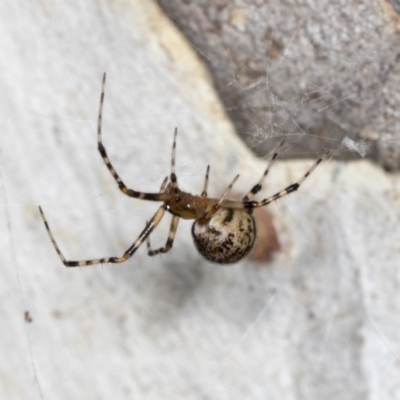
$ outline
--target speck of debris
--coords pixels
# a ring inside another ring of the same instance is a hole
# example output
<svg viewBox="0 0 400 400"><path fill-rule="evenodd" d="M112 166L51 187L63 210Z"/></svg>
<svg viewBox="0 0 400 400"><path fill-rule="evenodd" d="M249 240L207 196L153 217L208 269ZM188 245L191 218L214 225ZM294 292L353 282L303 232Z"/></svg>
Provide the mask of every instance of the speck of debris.
<svg viewBox="0 0 400 400"><path fill-rule="evenodd" d="M53 310L52 314L54 318L59 319L63 317L63 313L60 311L56 309L54 310Z"/></svg>
<svg viewBox="0 0 400 400"><path fill-rule="evenodd" d="M33 320L29 312L30 311L25 311L24 314L24 320L29 323L32 323L33 321Z"/></svg>

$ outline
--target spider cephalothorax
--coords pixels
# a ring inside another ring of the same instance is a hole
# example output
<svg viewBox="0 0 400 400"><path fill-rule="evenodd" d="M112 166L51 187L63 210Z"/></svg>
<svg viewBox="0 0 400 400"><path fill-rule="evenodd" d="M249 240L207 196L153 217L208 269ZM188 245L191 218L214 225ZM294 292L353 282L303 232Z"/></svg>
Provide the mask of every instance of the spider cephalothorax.
<svg viewBox="0 0 400 400"><path fill-rule="evenodd" d="M318 159L300 180L272 196L260 201L251 200L262 189L262 184L271 166L284 142L280 142L260 180L240 202L226 198L237 179L237 175L220 198L209 198L207 194L210 167L207 168L202 195L194 195L180 190L175 172L175 160L177 131L175 127L171 161L171 174L163 180L159 193L140 192L127 188L113 167L107 155L106 150L102 142L101 127L106 75L104 74L103 79L99 110L97 135L98 139L98 149L106 165L122 192L128 196L144 200L158 201L163 203L131 246L119 257L108 257L82 261L74 261L66 260L59 248L53 236L41 207L38 207L53 245L64 265L68 267L83 266L104 263L120 263L129 259L147 238L148 256L169 252L172 247L178 224L180 218L195 220L192 227L192 234L196 248L207 260L220 264L230 264L239 261L247 255L253 247L256 237L256 227L253 214L255 208L264 206L297 190L304 181L329 153ZM173 215L167 240L165 246L155 250L151 250L149 236L159 223L166 211Z"/></svg>

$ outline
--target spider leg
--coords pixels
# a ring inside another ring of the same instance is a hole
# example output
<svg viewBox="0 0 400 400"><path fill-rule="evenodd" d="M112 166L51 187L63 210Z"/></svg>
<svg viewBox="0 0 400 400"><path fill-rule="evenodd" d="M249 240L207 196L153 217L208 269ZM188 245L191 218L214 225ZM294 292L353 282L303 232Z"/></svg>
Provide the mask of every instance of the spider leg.
<svg viewBox="0 0 400 400"><path fill-rule="evenodd" d="M151 236L148 236L146 241L147 245L148 253L149 256L153 256L159 253L165 253L169 251L172 247L179 220L179 217L175 216L172 219L168 236L167 241L165 246L156 250L151 250L150 237ZM164 191L167 185L168 177L166 177L162 183L160 188L160 192Z"/></svg>
<svg viewBox="0 0 400 400"><path fill-rule="evenodd" d="M160 193L163 193L165 189L166 185L167 187L168 177L165 177L161 185L160 189Z"/></svg>
<svg viewBox="0 0 400 400"><path fill-rule="evenodd" d="M124 253L121 257L111 257L88 260L80 261L76 261L66 260L66 259L59 248L57 243L51 231L48 223L43 212L41 207L39 205L39 210L41 214L43 220L48 234L57 253L63 263L67 267L86 266L90 265L108 263L121 263L125 261L131 257L150 234L154 230L161 220L166 210L164 205L158 209L156 213L146 225L144 229L138 237L134 242Z"/></svg>
<svg viewBox="0 0 400 400"><path fill-rule="evenodd" d="M247 201L252 199L262 188L262 184L264 180L268 174L271 167L273 163L277 157L282 146L284 145L285 141L282 141L278 146L275 151L267 166L267 167L258 183L257 183L243 199L243 201Z"/></svg>
<svg viewBox="0 0 400 400"><path fill-rule="evenodd" d="M326 151L325 154L315 162L302 178L295 183L288 186L284 189L269 197L258 202L256 201L243 201L242 209L243 208L251 209L264 206L269 204L293 192L298 190L301 185L323 160L329 157L331 153ZM234 209L235 204L232 203Z"/></svg>
<svg viewBox="0 0 400 400"><path fill-rule="evenodd" d="M170 227L167 240L165 246L154 250L151 249L150 239L148 236L147 241L148 256L152 256L156 255L160 253L166 253L172 248L179 221L179 217L177 216L173 216Z"/></svg>
<svg viewBox="0 0 400 400"><path fill-rule="evenodd" d="M215 208L219 209L221 205L225 199L228 195L232 188L234 184L238 179L239 177L239 173L232 181L226 190L221 198L218 202L213 208Z"/></svg>
<svg viewBox="0 0 400 400"><path fill-rule="evenodd" d="M178 186L177 177L175 173L175 169L176 149L176 143L177 133L178 131L176 127L174 131L174 136L172 149L171 162L171 172L170 176L171 180L172 188L177 189L178 189Z"/></svg>
<svg viewBox="0 0 400 400"><path fill-rule="evenodd" d="M118 185L120 190L125 194L131 197L147 200L158 201L164 201L169 200L170 196L166 194L154 193L146 193L133 190L126 187L126 186L117 173L111 163L109 159L105 148L102 142L102 120L103 108L105 92L106 74L104 73L103 77L102 86L102 90L100 100L99 112L98 119L98 149L102 158L108 169L111 173Z"/></svg>
<svg viewBox="0 0 400 400"><path fill-rule="evenodd" d="M208 222L212 217L219 209L231 190L234 184L237 180L239 177L239 173L233 180L230 184L217 204L216 204L202 217L197 221L200 224L204 224Z"/></svg>
<svg viewBox="0 0 400 400"><path fill-rule="evenodd" d="M210 165L208 165L207 168L205 178L203 190L201 194L201 196L202 198L207 197L207 192L209 179Z"/></svg>

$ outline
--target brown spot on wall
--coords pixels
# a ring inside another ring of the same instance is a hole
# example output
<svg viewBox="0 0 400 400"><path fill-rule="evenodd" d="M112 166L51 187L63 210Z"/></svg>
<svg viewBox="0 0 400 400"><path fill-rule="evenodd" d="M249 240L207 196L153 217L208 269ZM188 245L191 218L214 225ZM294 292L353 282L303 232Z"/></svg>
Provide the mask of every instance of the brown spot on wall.
<svg viewBox="0 0 400 400"><path fill-rule="evenodd" d="M29 323L32 323L33 321L33 320L29 312L30 311L25 311L24 314L24 320Z"/></svg>
<svg viewBox="0 0 400 400"><path fill-rule="evenodd" d="M253 261L261 263L265 263L270 262L272 258L274 253L280 250L281 248L275 227L274 228L272 214L266 209L262 209L255 210L255 216L257 231L257 236L255 244L253 250L250 254L249 258Z"/></svg>

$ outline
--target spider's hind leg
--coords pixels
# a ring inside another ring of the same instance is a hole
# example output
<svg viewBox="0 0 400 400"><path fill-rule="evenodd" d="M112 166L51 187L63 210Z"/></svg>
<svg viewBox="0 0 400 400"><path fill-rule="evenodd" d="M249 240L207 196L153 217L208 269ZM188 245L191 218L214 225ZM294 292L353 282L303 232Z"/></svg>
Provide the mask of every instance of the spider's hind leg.
<svg viewBox="0 0 400 400"><path fill-rule="evenodd" d="M286 141L282 141L278 146L275 151L267 166L267 167L258 183L257 183L243 199L243 201L247 201L252 199L262 188L262 184L269 172L273 163L277 157L279 153L279 151L282 147Z"/></svg>
<svg viewBox="0 0 400 400"><path fill-rule="evenodd" d="M327 150L308 170L298 181L288 186L284 189L271 196L260 201L243 201L243 207L248 209L252 209L265 206L283 197L288 195L293 192L297 191L302 184L311 174L318 166L322 161L330 157L331 153Z"/></svg>

